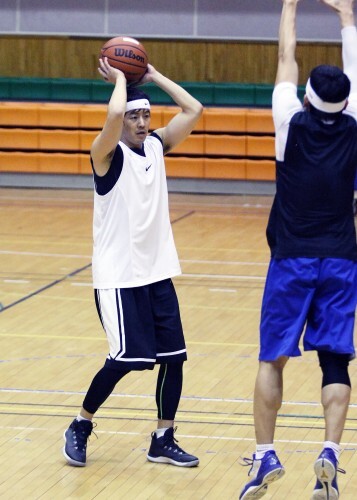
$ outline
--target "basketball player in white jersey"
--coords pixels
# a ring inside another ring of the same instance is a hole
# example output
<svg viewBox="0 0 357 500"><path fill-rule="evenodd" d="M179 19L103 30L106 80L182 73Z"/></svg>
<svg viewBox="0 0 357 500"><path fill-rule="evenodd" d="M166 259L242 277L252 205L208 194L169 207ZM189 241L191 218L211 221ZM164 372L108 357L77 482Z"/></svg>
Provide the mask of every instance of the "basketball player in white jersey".
<svg viewBox="0 0 357 500"><path fill-rule="evenodd" d="M150 66L140 83L153 82L171 97L182 110L164 127L156 130L149 135L150 117L150 103L147 95L136 87L128 87L124 73L110 66L105 57L100 63L99 71L105 80L114 84L114 89L108 105L107 117L103 129L94 141L91 150L91 159L95 184L93 234L94 238L93 261L93 282L97 310L109 344L109 354L102 369L96 374L85 397L79 414L64 433L65 444L63 452L68 464L76 466L85 466L87 440L93 429L92 417L112 392L118 381L131 371L152 369L159 364L156 392L158 415L157 430L153 432L151 444L147 457L149 461L187 467L198 466L199 458L182 451L174 437L174 421L181 394L183 363L187 358L177 298L171 278L181 273L170 222L164 156L191 133L202 112L202 105L182 88Z"/></svg>

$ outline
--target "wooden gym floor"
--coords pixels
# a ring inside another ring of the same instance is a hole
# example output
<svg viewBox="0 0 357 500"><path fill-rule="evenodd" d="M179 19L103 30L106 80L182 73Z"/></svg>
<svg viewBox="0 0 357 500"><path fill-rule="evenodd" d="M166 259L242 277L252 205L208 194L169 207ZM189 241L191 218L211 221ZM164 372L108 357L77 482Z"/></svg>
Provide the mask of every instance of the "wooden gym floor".
<svg viewBox="0 0 357 500"><path fill-rule="evenodd" d="M97 438L91 435L86 469L67 466L62 456L63 432L77 413L92 377L103 364L107 351L105 337L96 314L91 285L91 248L92 192L86 191L4 189L0 190L1 230L0 301L2 305L0 329L0 497L4 499L175 499L236 499L247 478L248 469L240 465L241 457L250 457L255 445L252 411L252 401L257 362L260 305L269 256L264 231L272 198L256 197L170 194L170 204L174 233L184 274L174 280L180 301L189 357L185 367L183 395L177 418L179 445L200 457L200 467L188 469L146 462L146 455L156 418L154 398L157 371L130 374L118 384L113 394L95 417ZM321 375L313 352L291 361L286 368L283 406L279 414L275 446L286 469L285 477L270 487L265 498L308 500L314 487L313 463L320 451L323 438L323 418L319 403ZM345 432L340 466L348 471L346 475L339 475L341 498L355 500L357 493L357 396L354 389ZM352 361L350 370L353 386L357 386L357 361Z"/></svg>

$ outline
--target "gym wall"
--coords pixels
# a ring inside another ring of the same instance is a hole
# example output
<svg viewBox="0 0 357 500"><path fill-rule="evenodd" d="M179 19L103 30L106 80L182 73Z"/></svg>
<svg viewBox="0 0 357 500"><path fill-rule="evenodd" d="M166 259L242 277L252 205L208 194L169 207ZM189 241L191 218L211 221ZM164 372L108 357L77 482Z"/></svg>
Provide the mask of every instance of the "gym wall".
<svg viewBox="0 0 357 500"><path fill-rule="evenodd" d="M277 53L277 39L281 4L278 0L143 0L137 3L126 0L0 0L0 44L1 76L15 77L19 76L53 78L97 78L97 59L102 42L113 36L126 34L139 38L145 45L150 56L150 62L169 77L177 81L234 82L251 83L272 83L275 77ZM307 1L299 4L298 30L299 44L297 54L301 70L300 83L305 81L311 67L321 62L340 65L340 32L337 16L316 1Z"/></svg>

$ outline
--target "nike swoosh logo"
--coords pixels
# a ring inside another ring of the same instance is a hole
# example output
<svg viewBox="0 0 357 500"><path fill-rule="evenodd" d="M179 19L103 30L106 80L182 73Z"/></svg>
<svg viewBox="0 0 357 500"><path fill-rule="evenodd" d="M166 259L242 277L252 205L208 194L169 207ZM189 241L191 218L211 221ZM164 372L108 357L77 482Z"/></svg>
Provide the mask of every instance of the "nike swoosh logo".
<svg viewBox="0 0 357 500"><path fill-rule="evenodd" d="M151 163L148 167L147 166L145 170L148 171L152 165Z"/></svg>

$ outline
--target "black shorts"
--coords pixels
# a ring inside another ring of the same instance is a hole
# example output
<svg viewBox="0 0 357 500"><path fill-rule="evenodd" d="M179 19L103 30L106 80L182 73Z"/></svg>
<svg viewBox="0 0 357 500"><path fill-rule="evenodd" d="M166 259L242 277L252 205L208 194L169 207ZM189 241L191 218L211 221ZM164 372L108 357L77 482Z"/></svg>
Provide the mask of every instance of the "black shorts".
<svg viewBox="0 0 357 500"><path fill-rule="evenodd" d="M156 363L165 363L185 361L187 356L177 296L171 278L162 281L139 287L115 289L95 289L95 299L98 313L109 343L109 352L106 365L123 370L137 370L152 369Z"/></svg>

